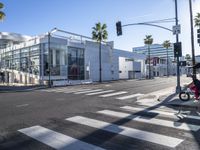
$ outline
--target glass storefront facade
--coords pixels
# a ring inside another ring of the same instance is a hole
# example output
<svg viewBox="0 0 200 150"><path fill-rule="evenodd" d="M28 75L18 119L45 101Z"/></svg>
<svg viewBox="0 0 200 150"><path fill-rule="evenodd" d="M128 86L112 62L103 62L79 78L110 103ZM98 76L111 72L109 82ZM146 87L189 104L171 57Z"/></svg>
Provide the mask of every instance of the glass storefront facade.
<svg viewBox="0 0 200 150"><path fill-rule="evenodd" d="M60 79L79 80L84 80L85 73L84 64L84 49L75 47L70 47L66 44L62 44L58 42L51 42L50 45L50 58L49 55L49 48L48 43L40 43L28 47L24 47L19 49L1 49L0 52L0 69L3 70L7 69L8 70L14 70L20 72L27 73L35 75L44 77L48 77L49 75L49 67L51 72L50 75L52 80L59 80L59 76L63 78Z"/></svg>
<svg viewBox="0 0 200 150"><path fill-rule="evenodd" d="M84 50L79 48L69 47L68 50L68 79L75 80L83 80L84 78Z"/></svg>
<svg viewBox="0 0 200 150"><path fill-rule="evenodd" d="M30 73L35 75L39 75L40 61L40 45L34 45L34 46L11 50L10 51L2 50L0 52L0 67L3 69L7 69L19 71L27 73Z"/></svg>
<svg viewBox="0 0 200 150"><path fill-rule="evenodd" d="M44 66L43 68L44 76L48 76L49 74L49 63L50 65L51 76L67 76L67 58L67 45L64 45L55 43L51 43L50 46L50 58L49 55L49 49L47 42L46 44L42 44L44 45L43 56L43 62Z"/></svg>
<svg viewBox="0 0 200 150"><path fill-rule="evenodd" d="M68 79L73 80L84 80L84 49L73 47L69 47L66 45L59 44L55 43L51 43L50 46L50 59L49 57L49 53L48 44L45 44L44 47L43 61L44 67L44 76L48 76L49 74L48 70L49 68L49 60L50 62L50 66L51 76L64 76Z"/></svg>

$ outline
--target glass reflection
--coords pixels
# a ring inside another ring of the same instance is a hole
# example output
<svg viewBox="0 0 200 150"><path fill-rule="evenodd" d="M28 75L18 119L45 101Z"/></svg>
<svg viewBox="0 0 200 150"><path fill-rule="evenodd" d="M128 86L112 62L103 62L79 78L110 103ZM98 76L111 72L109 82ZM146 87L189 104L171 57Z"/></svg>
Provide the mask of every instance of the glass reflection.
<svg viewBox="0 0 200 150"><path fill-rule="evenodd" d="M79 48L69 47L68 50L68 78L72 80L83 80L84 78L84 50Z"/></svg>

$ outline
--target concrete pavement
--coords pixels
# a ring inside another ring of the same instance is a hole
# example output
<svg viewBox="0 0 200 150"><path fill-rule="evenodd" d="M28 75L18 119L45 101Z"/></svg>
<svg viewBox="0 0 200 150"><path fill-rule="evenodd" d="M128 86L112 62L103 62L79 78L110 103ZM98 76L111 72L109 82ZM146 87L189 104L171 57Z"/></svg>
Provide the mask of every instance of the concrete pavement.
<svg viewBox="0 0 200 150"><path fill-rule="evenodd" d="M158 105L165 105L179 107L182 109L190 109L197 110L197 112L200 112L200 100L196 102L194 98L190 98L192 99L188 101L181 101L179 98L179 94L176 94L176 90L175 87L171 87L169 88L168 88L157 91L143 95L137 98L137 103L140 105L149 106L147 107L152 107ZM187 83L183 83L182 86L186 84L189 84Z"/></svg>

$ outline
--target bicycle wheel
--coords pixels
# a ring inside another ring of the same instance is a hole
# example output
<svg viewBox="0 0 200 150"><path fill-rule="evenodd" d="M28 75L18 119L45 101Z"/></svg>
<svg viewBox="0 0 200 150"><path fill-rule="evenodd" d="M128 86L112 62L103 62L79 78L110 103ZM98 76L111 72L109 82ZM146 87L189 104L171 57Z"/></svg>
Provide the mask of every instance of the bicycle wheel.
<svg viewBox="0 0 200 150"><path fill-rule="evenodd" d="M191 100L190 99L190 94L187 92L180 92L179 95L180 100L185 101Z"/></svg>

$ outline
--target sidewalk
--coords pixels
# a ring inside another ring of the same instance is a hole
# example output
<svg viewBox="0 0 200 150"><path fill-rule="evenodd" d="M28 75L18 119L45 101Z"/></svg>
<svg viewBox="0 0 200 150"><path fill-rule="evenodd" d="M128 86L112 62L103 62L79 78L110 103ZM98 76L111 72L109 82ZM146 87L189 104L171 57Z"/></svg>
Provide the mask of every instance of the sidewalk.
<svg viewBox="0 0 200 150"><path fill-rule="evenodd" d="M141 105L150 106L158 105L159 104L164 102L167 97L174 94L175 93L175 89L174 87L171 87L157 91L149 93L146 94L141 96L137 97L137 103Z"/></svg>
<svg viewBox="0 0 200 150"><path fill-rule="evenodd" d="M169 88L163 89L161 90L146 94L137 98L137 103L140 105L149 106L147 107L152 107L158 105L173 106L178 107L182 109L186 108L189 109L194 109L199 111L200 113L200 101L196 102L194 102L194 99L192 99L188 101L181 101L179 98L179 94L176 94L175 89L175 87L171 87Z"/></svg>

